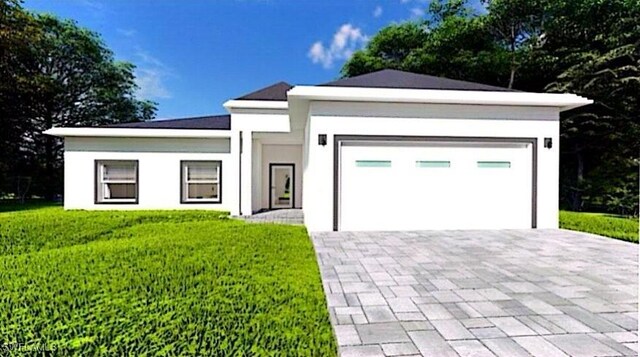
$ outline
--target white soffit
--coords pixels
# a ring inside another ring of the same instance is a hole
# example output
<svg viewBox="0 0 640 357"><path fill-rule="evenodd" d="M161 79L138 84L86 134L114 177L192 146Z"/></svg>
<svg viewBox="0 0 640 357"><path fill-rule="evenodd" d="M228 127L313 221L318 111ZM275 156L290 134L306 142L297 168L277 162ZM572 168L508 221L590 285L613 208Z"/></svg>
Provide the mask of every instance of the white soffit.
<svg viewBox="0 0 640 357"><path fill-rule="evenodd" d="M64 137L134 137L141 138L145 137L150 138L158 137L169 138L227 138L231 136L231 130L216 130L194 129L161 129L139 128L83 128L55 127L44 132L44 134L55 136Z"/></svg>
<svg viewBox="0 0 640 357"><path fill-rule="evenodd" d="M267 101L245 100L230 100L222 104L226 109L230 111L234 109L288 109L288 101Z"/></svg>
<svg viewBox="0 0 640 357"><path fill-rule="evenodd" d="M538 106L557 107L562 111L575 108L593 103L592 100L573 94L538 93L522 92L465 91L455 90L400 89L390 88L333 87L303 86L296 86L288 92L289 99L332 101L356 101L379 102L416 103L451 104L488 105L524 106Z"/></svg>

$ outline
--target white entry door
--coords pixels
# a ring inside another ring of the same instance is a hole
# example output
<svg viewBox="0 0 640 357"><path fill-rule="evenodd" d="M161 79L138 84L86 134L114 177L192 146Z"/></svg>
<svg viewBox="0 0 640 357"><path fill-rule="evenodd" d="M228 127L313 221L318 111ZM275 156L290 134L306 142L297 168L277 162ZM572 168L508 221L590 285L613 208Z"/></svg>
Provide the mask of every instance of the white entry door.
<svg viewBox="0 0 640 357"><path fill-rule="evenodd" d="M269 179L270 185L270 209L287 208L293 208L294 196L294 184L295 180L294 173L294 164L270 164L270 175Z"/></svg>
<svg viewBox="0 0 640 357"><path fill-rule="evenodd" d="M368 143L348 142L341 147L339 199L339 230L399 230L532 228L532 143L438 142L428 143L376 142Z"/></svg>

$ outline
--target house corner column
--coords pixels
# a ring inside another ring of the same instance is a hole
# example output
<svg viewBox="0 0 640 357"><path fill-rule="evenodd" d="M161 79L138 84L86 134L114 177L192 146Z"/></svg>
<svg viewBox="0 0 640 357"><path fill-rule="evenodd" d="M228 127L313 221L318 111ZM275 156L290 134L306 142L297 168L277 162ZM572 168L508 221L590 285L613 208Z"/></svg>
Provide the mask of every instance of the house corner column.
<svg viewBox="0 0 640 357"><path fill-rule="evenodd" d="M240 143L240 135L238 131L233 131L230 136L230 157L227 166L223 167L223 180L226 180L223 185L223 200L227 202L229 211L232 216L236 216L240 215L240 204L239 200L240 190L240 184L241 184L239 176L240 168L240 154L241 150Z"/></svg>
<svg viewBox="0 0 640 357"><path fill-rule="evenodd" d="M241 155L240 172L241 170L240 179L240 214L245 216L253 214L252 199L252 167L252 131L243 131L241 134Z"/></svg>

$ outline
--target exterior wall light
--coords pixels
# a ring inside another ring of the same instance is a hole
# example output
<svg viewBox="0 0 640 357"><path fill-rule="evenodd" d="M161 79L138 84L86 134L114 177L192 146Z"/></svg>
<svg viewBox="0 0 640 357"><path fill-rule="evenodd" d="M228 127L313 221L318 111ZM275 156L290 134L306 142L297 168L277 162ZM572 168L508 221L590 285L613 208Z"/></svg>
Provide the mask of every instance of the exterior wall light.
<svg viewBox="0 0 640 357"><path fill-rule="evenodd" d="M327 135L325 134L319 134L318 137L318 145L325 146L327 145Z"/></svg>

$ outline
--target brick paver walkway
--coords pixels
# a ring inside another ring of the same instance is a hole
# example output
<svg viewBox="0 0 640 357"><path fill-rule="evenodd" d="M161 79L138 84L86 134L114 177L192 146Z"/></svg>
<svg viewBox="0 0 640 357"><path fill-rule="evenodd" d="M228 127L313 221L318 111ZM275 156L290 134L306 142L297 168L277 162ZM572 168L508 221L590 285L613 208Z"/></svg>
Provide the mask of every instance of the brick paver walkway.
<svg viewBox="0 0 640 357"><path fill-rule="evenodd" d="M348 232L313 233L312 237L318 257L332 322L342 356L382 356L411 355L444 356L603 356L638 355L638 245L565 230L516 230L510 231Z"/></svg>
<svg viewBox="0 0 640 357"><path fill-rule="evenodd" d="M304 224L304 215L302 209L276 209L278 210L273 210L256 213L250 216L241 217L248 222L259 223L272 223L289 224L300 225Z"/></svg>

